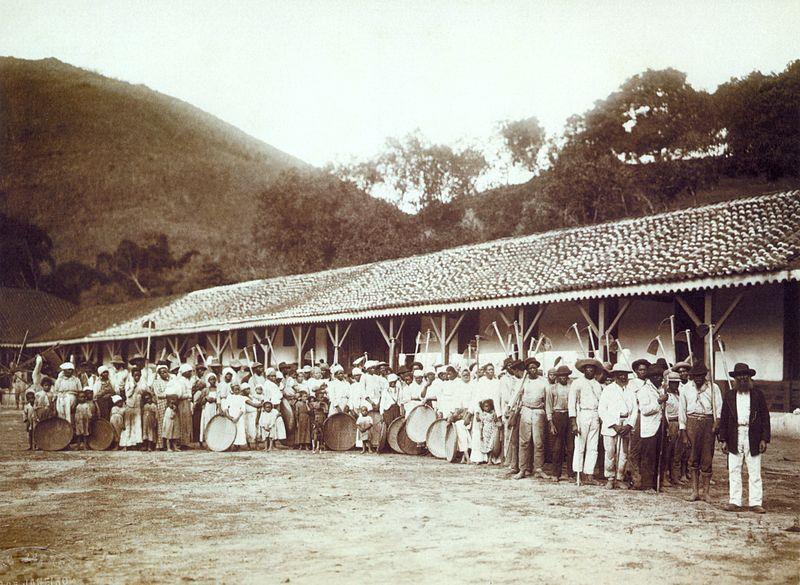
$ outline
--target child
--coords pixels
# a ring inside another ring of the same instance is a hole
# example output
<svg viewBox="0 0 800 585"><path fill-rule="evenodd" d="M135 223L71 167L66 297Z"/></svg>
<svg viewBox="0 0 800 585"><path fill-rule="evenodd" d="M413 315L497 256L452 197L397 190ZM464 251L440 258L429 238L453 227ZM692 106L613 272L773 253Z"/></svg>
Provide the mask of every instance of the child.
<svg viewBox="0 0 800 585"><path fill-rule="evenodd" d="M34 405L35 399L35 392L31 390L26 392L26 403L23 409L23 422L25 423L28 434L29 445L28 450L34 450L34 432L38 419Z"/></svg>
<svg viewBox="0 0 800 585"><path fill-rule="evenodd" d="M296 423L296 441L300 446L300 450L306 450L311 440L311 427L310 423L311 413L307 400L309 394L304 390L300 390L298 400L295 405Z"/></svg>
<svg viewBox="0 0 800 585"><path fill-rule="evenodd" d="M142 397L143 404L142 425L142 437L145 451L154 451L158 436L157 406L153 403L153 396L149 393L145 393Z"/></svg>
<svg viewBox="0 0 800 585"><path fill-rule="evenodd" d="M115 450L119 450L119 442L122 431L124 427L124 406L122 406L122 397L118 395L111 396L112 405L110 417L110 422L114 430L115 437L114 440L116 444Z"/></svg>
<svg viewBox="0 0 800 585"><path fill-rule="evenodd" d="M92 392L91 388L86 387L83 392L79 393L77 397L78 401L75 412L75 433L81 442L79 448L83 450L88 450L88 439L90 432L91 423L93 416L93 404L91 400Z"/></svg>
<svg viewBox="0 0 800 585"><path fill-rule="evenodd" d="M360 441L362 445L362 454L369 452L372 453L371 434L371 430L373 426L373 420L366 406L362 406L360 412L360 416L356 419L357 431L356 445Z"/></svg>
<svg viewBox="0 0 800 585"><path fill-rule="evenodd" d="M264 442L264 451L272 451L277 432L277 427L276 423L278 418L278 412L270 402L265 402L263 408L264 408L259 419L259 425L261 437Z"/></svg>
<svg viewBox="0 0 800 585"><path fill-rule="evenodd" d="M500 440L499 425L502 424L494 409L493 400L487 399L480 402L481 411L477 416L477 423L480 424L481 452L486 455L486 458L490 464L494 464L498 461L497 456L499 452L499 444Z"/></svg>
<svg viewBox="0 0 800 585"><path fill-rule="evenodd" d="M261 441L261 435L259 423L265 401L265 397L262 385L259 384L254 386L252 395L250 398L251 404L257 408L255 415L254 427L255 437L254 436L255 445L254 449L258 449L259 442Z"/></svg>
<svg viewBox="0 0 800 585"><path fill-rule="evenodd" d="M234 452L241 447L248 445L247 440L245 418L246 405L245 403L246 397L241 394L241 389L239 385L232 385L224 407L226 413L236 425L236 434L233 445Z"/></svg>
<svg viewBox="0 0 800 585"><path fill-rule="evenodd" d="M327 416L328 409L325 403L320 401L313 397L310 402L311 418L311 436L312 452L319 453L323 450L323 430L324 422Z"/></svg>
<svg viewBox="0 0 800 585"><path fill-rule="evenodd" d="M176 445L176 441L180 439L180 427L177 419L178 415L177 408L177 400L172 396L168 397L163 422L162 436L167 440L167 451L176 451L180 449Z"/></svg>

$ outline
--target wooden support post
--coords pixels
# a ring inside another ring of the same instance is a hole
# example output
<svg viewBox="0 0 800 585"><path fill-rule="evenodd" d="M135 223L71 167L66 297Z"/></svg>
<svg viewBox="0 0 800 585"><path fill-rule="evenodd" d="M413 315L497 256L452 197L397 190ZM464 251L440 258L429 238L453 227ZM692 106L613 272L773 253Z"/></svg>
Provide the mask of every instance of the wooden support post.
<svg viewBox="0 0 800 585"><path fill-rule="evenodd" d="M606 303L605 299L600 299L598 307L598 321L597 325L598 341L598 346L600 350L601 361L610 361L610 356L606 354L606 348L604 344L605 334L606 330L605 326L606 316Z"/></svg>

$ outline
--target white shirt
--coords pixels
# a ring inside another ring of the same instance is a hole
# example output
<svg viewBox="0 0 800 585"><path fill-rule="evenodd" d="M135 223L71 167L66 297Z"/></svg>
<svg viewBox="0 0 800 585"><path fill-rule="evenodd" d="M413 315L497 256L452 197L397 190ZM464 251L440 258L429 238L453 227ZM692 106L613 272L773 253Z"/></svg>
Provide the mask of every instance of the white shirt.
<svg viewBox="0 0 800 585"><path fill-rule="evenodd" d="M579 411L597 411L603 388L595 379L588 379L584 376L574 380L570 386L568 401L568 411L569 417L576 417Z"/></svg>
<svg viewBox="0 0 800 585"><path fill-rule="evenodd" d="M679 429L685 430L688 415L712 415L712 402L711 393L713 390L714 396L714 404L715 418L718 420L721 414L722 396L719 388L716 384L712 384L714 389L710 390L710 382L706 381L699 391L694 383L688 384L680 387L679 392L680 396L679 409Z"/></svg>
<svg viewBox="0 0 800 585"><path fill-rule="evenodd" d="M329 415L336 413L338 408L338 412L344 412L346 406L350 406L350 401L351 385L347 382L343 380L334 379L328 383L327 389L328 397L330 401Z"/></svg>
<svg viewBox="0 0 800 585"><path fill-rule="evenodd" d="M640 423L640 434L641 438L646 438L654 436L657 432L660 426L662 415L662 410L658 400L661 394L660 390L648 381L636 392L639 407Z"/></svg>
<svg viewBox="0 0 800 585"><path fill-rule="evenodd" d="M468 406L469 410L474 413L480 412L480 402L489 399L493 401L495 412L500 411L502 399L502 382L497 378L488 379L487 377L482 377L471 384L473 389L471 402Z"/></svg>
<svg viewBox="0 0 800 585"><path fill-rule="evenodd" d="M438 396L436 406L436 410L441 413L444 418L448 418L457 408L463 408L464 398L469 399L469 392L472 392L467 388L463 388L463 384L459 381L454 380L450 381L440 381L437 388L438 392ZM465 397L465 390L467 393Z"/></svg>
<svg viewBox="0 0 800 585"><path fill-rule="evenodd" d="M387 386L382 392L379 405L379 412L382 414L399 401L399 390L395 384L395 387Z"/></svg>
<svg viewBox="0 0 800 585"><path fill-rule="evenodd" d="M603 389L598 407L598 414L601 420L601 435L608 436L617 436L616 432L611 426L621 424L628 424L634 427L637 408L635 392L631 391L614 382Z"/></svg>
<svg viewBox="0 0 800 585"><path fill-rule="evenodd" d="M750 408L750 392L742 392L736 391L737 424L740 426L749 426Z"/></svg>
<svg viewBox="0 0 800 585"><path fill-rule="evenodd" d="M282 393L279 386L275 383L268 379L264 382L264 399L269 402L276 406L280 404L283 397Z"/></svg>

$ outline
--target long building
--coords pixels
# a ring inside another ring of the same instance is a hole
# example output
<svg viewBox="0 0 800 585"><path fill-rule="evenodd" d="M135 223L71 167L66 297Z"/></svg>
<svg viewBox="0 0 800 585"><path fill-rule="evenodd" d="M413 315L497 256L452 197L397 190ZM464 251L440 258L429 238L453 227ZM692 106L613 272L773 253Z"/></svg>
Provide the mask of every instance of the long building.
<svg viewBox="0 0 800 585"><path fill-rule="evenodd" d="M395 364L417 358L425 363L452 362L473 358L498 363L508 354L524 355L538 349L546 368L558 355L568 362L585 351L611 362L656 356L647 352L657 345L670 361L691 355L714 365L716 379L725 380L725 363L748 361L757 371L756 379L767 390L773 410L787 410L798 405L800 366L800 191L789 191L591 226L558 230L449 249L433 253L320 272L239 283L165 297L78 310L28 341L27 354L55 345L57 354L99 363L118 353L125 357L149 350L151 360L165 354L180 354L183 359L198 360L201 353L226 359L255 357L263 363L325 361L347 364L363 353ZM0 335L6 364L20 343ZM711 345L704 324L721 340Z"/></svg>

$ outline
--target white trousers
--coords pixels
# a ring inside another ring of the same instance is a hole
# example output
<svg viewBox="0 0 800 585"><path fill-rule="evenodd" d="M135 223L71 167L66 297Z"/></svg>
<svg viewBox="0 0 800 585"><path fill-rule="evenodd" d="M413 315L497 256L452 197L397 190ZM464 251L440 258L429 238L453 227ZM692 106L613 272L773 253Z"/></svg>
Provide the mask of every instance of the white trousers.
<svg viewBox="0 0 800 585"><path fill-rule="evenodd" d="M603 441L605 453L604 458L604 469L606 478L611 479L616 478L618 480L622 480L627 459L629 443L628 437L612 436L607 436L603 435Z"/></svg>
<svg viewBox="0 0 800 585"><path fill-rule="evenodd" d="M77 399L76 395L69 393L64 393L57 396L56 403L57 416L70 422L73 423L72 408Z"/></svg>
<svg viewBox="0 0 800 585"><path fill-rule="evenodd" d="M573 468L574 472L582 472L589 475L593 474L598 454L598 448L600 425L600 421L596 411L582 410L577 413L576 422L578 427L579 433L574 440Z"/></svg>
<svg viewBox="0 0 800 585"><path fill-rule="evenodd" d="M761 473L761 454L751 456L749 442L749 427L741 425L738 429L737 449L739 454L729 453L728 458L730 494L730 503L741 507L743 495L742 473L743 469L743 463L746 463L748 475L748 486L749 506L758 506L762 505L763 491Z"/></svg>

